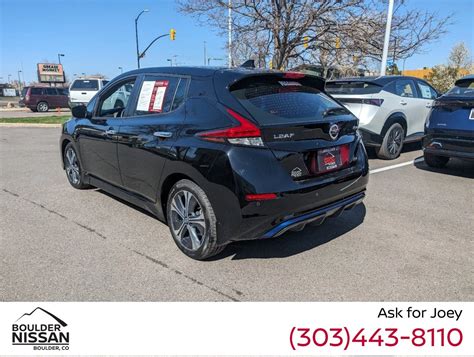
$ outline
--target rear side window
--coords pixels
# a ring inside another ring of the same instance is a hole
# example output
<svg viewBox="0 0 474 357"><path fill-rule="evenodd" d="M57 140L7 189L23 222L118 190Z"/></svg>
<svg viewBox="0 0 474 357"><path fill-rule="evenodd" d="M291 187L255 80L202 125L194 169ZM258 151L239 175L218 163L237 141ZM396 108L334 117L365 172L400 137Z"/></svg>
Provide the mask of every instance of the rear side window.
<svg viewBox="0 0 474 357"><path fill-rule="evenodd" d="M65 88L57 88L58 94L61 95L68 95L68 90Z"/></svg>
<svg viewBox="0 0 474 357"><path fill-rule="evenodd" d="M337 108L343 109L340 105L318 89L306 85L298 80L291 79L291 80L275 77L260 77L251 81L247 81L244 86L234 85L234 89L231 88L231 92L250 113L259 124L266 125L299 121L315 120L323 117L325 112L329 109Z"/></svg>
<svg viewBox="0 0 474 357"><path fill-rule="evenodd" d="M92 79L90 80L75 80L72 86L71 85L71 90L91 91L96 91L99 89L99 85L98 80L94 80Z"/></svg>
<svg viewBox="0 0 474 357"><path fill-rule="evenodd" d="M371 82L357 81L337 81L335 82L330 82L326 83L326 87L325 88L328 93L333 94L374 94L380 92L382 88L381 86Z"/></svg>
<svg viewBox="0 0 474 357"><path fill-rule="evenodd" d="M46 91L46 95L57 95L57 92L55 88L46 88L45 91Z"/></svg>
<svg viewBox="0 0 474 357"><path fill-rule="evenodd" d="M138 96L137 105L135 111L135 115L142 115L162 113L166 113L170 111L178 84L179 84L180 78L176 77L162 76L146 76L139 91Z"/></svg>
<svg viewBox="0 0 474 357"><path fill-rule="evenodd" d="M43 88L31 88L30 91L30 95L43 95Z"/></svg>
<svg viewBox="0 0 474 357"><path fill-rule="evenodd" d="M435 90L427 84L419 81L417 81L417 85L422 99L435 99L437 98L437 94Z"/></svg>
<svg viewBox="0 0 474 357"><path fill-rule="evenodd" d="M413 82L410 80L399 80L395 81L395 86L394 90L396 95L403 97L415 98L417 95L416 96L416 91Z"/></svg>
<svg viewBox="0 0 474 357"><path fill-rule="evenodd" d="M25 97L27 92L29 88L30 87L26 87L22 89L21 94L22 97Z"/></svg>

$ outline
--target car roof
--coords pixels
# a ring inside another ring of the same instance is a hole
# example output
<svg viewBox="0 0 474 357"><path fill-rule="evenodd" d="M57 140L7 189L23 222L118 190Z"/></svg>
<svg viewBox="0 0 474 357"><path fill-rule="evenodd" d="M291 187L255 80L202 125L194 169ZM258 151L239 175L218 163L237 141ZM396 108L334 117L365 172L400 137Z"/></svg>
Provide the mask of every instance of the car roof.
<svg viewBox="0 0 474 357"><path fill-rule="evenodd" d="M405 79L422 80L422 79L410 76L396 75L390 75L388 76L375 76L353 77L346 77L332 80L328 80L327 83L346 82L358 82L356 81L364 82L368 82L383 86L397 79Z"/></svg>

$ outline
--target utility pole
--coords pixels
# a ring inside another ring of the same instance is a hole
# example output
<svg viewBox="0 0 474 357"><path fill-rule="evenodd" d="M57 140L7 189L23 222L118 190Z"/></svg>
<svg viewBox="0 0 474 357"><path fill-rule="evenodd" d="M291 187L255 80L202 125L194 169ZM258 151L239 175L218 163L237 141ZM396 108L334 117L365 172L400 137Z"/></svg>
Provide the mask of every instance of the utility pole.
<svg viewBox="0 0 474 357"><path fill-rule="evenodd" d="M20 73L22 73L22 70L18 70L18 79L19 87L19 91L21 94L22 86L21 80L20 76Z"/></svg>
<svg viewBox="0 0 474 357"><path fill-rule="evenodd" d="M138 21L140 17L143 13L148 12L148 9L145 9L141 11L135 19L135 25L136 43L136 47L137 63L137 67L140 68L140 55L139 48L138 29Z"/></svg>
<svg viewBox="0 0 474 357"><path fill-rule="evenodd" d="M391 23L392 19L393 11L394 0L389 0L389 3L387 17L386 29L385 34L383 51L382 58L380 73L381 76L384 76L386 73L386 68L388 53L389 44L391 27Z"/></svg>
<svg viewBox="0 0 474 357"><path fill-rule="evenodd" d="M228 0L228 68L232 68L232 0Z"/></svg>
<svg viewBox="0 0 474 357"><path fill-rule="evenodd" d="M206 41L204 41L204 66L206 66L207 51L206 50Z"/></svg>

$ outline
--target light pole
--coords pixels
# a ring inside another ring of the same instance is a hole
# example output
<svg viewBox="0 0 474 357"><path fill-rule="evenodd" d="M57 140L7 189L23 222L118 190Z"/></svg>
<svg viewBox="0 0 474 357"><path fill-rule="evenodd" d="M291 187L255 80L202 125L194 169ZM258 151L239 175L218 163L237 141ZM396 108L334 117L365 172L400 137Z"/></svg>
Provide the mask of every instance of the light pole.
<svg viewBox="0 0 474 357"><path fill-rule="evenodd" d="M18 76L19 90L21 94L22 87L20 75L21 72L22 74L22 70L18 70Z"/></svg>
<svg viewBox="0 0 474 357"><path fill-rule="evenodd" d="M204 41L203 45L204 43L204 66L206 66L207 53L206 46L206 41Z"/></svg>
<svg viewBox="0 0 474 357"><path fill-rule="evenodd" d="M136 42L136 47L137 61L137 65L139 69L140 67L140 55L139 48L138 29L138 21L141 15L144 13L150 11L147 9L145 9L141 11L135 19L135 24Z"/></svg>
<svg viewBox="0 0 474 357"><path fill-rule="evenodd" d="M64 57L66 55L62 54L58 54L58 63L61 64L61 57Z"/></svg>
<svg viewBox="0 0 474 357"><path fill-rule="evenodd" d="M381 76L384 76L386 73L386 68L388 53L389 43L390 37L391 25L393 10L394 0L389 0L389 3L387 17L386 29L385 34L383 51L382 58L380 73Z"/></svg>
<svg viewBox="0 0 474 357"><path fill-rule="evenodd" d="M118 68L120 70L121 74L123 73L123 69L120 65Z"/></svg>
<svg viewBox="0 0 474 357"><path fill-rule="evenodd" d="M10 79L12 75L10 74L8 74L8 81L9 85L11 81Z"/></svg>
<svg viewBox="0 0 474 357"><path fill-rule="evenodd" d="M232 0L228 0L228 47L228 68L231 68L232 64Z"/></svg>
<svg viewBox="0 0 474 357"><path fill-rule="evenodd" d="M173 65L172 60L173 59L167 59L168 62L170 62L170 66L172 66Z"/></svg>

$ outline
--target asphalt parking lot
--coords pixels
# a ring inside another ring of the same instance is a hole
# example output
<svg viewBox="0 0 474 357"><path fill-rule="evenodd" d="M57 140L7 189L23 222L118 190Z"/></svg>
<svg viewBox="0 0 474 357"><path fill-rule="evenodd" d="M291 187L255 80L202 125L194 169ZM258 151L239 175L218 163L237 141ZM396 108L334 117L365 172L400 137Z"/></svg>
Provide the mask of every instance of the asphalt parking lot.
<svg viewBox="0 0 474 357"><path fill-rule="evenodd" d="M409 148L395 161L370 160L372 172L365 203L337 218L329 219L324 225L286 234L276 239L233 243L213 260L204 262L193 261L182 254L173 243L167 227L148 214L98 190L77 191L70 187L61 168L58 150L59 128L0 127L0 203L1 207L0 268L0 300L5 301L330 301L388 300L403 301L473 301L474 163L453 160L444 170L430 170L420 158L423 152L416 145Z"/></svg>

